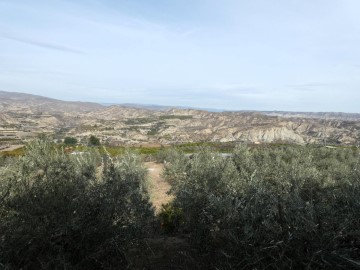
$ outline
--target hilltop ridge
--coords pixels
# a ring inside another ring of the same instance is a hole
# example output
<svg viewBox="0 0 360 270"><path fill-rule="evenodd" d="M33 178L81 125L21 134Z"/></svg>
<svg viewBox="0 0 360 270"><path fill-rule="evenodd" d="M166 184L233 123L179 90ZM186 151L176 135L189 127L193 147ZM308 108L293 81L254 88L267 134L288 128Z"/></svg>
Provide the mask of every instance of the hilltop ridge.
<svg viewBox="0 0 360 270"><path fill-rule="evenodd" d="M75 101L66 101L35 95L25 93L13 92L0 91L0 111L7 112L21 112L22 110L29 113L55 113L57 112L61 113L70 112L82 112L98 110L104 108L104 106L98 103Z"/></svg>

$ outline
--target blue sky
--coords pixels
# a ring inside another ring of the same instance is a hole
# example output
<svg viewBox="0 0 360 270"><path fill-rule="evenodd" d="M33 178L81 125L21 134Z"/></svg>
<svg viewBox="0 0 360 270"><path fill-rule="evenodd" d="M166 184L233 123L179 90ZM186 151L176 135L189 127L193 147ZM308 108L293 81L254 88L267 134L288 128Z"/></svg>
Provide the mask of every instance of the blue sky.
<svg viewBox="0 0 360 270"><path fill-rule="evenodd" d="M120 103L135 103L188 106L234 110L268 110L360 112L360 1L356 0L144 0L57 0L50 1L34 0L0 0L0 90L30 93L68 100Z"/></svg>

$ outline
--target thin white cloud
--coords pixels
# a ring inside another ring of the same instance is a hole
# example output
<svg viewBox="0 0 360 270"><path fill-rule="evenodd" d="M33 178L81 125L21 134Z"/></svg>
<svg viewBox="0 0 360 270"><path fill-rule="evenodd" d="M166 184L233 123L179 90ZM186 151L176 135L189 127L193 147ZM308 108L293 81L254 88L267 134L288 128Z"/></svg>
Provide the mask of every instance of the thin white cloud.
<svg viewBox="0 0 360 270"><path fill-rule="evenodd" d="M16 36L11 34L3 33L0 32L0 38L2 38L12 40L18 42L47 49L60 51L72 53L82 54L85 52L84 51L64 45L50 42L37 40L25 37Z"/></svg>

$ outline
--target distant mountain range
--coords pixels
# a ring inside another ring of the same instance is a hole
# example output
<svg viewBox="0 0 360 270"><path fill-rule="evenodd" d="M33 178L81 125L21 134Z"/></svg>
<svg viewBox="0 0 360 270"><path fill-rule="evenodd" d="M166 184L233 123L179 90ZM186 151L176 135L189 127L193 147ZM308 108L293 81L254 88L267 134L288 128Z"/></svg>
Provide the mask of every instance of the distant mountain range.
<svg viewBox="0 0 360 270"><path fill-rule="evenodd" d="M201 110L211 112L233 112L227 110L208 108L201 108L186 106L171 106L151 104L118 103L100 103L77 101L65 101L32 94L14 92L0 91L0 110L6 109L9 105L24 105L24 104L33 106L35 110L46 112L70 112L74 111L79 112L93 111L103 109L110 106L118 106L128 108L134 108L158 111L166 111L172 109L184 109ZM327 112L301 112L279 111L266 111L244 110L236 110L236 112L256 112L271 116L276 116L292 118L309 118L332 119L353 120L355 121L360 120L360 113Z"/></svg>
<svg viewBox="0 0 360 270"><path fill-rule="evenodd" d="M276 111L264 111L263 113L270 116L290 117L291 118L317 118L331 120L329 119L334 119L352 121L356 121L360 120L360 114L358 113L354 113L332 112L298 112Z"/></svg>
<svg viewBox="0 0 360 270"><path fill-rule="evenodd" d="M30 106L34 112L41 112L45 113L54 112L82 112L98 110L104 108L104 106L100 104L96 103L75 101L64 101L41 96L23 93L13 92L0 91L0 111L15 110L20 110L25 107L27 110Z"/></svg>
<svg viewBox="0 0 360 270"><path fill-rule="evenodd" d="M162 145L189 142L209 141L214 142L249 142L256 143L283 142L303 144L308 143L359 144L360 134L360 114L352 113L322 112L242 111L227 111L215 112L210 109L197 109L182 107L134 104L100 104L88 102L58 100L29 94L0 91L0 140L31 138L40 133L48 133L60 139L66 136L75 136L80 140L85 139L91 134L95 134L104 142L115 145Z"/></svg>
<svg viewBox="0 0 360 270"><path fill-rule="evenodd" d="M170 106L162 105L148 104L144 104L124 103L101 103L102 105L107 106L111 106L115 105L127 107L132 108L136 108L153 110L158 111L165 111L176 108L177 109L188 109L199 110L203 110L211 112L221 112L226 111L221 109L205 108L200 108L188 106Z"/></svg>

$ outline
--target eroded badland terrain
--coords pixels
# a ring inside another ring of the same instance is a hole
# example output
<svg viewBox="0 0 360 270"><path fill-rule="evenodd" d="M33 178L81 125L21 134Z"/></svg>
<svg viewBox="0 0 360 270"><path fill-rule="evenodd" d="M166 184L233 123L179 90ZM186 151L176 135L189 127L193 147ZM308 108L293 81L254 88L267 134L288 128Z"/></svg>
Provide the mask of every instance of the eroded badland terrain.
<svg viewBox="0 0 360 270"><path fill-rule="evenodd" d="M94 135L100 138L101 142L110 145L155 146L177 144L187 142L235 142L266 143L281 142L301 144L312 143L320 143L350 145L357 144L360 134L360 114L332 113L271 112L213 112L191 109L168 109L133 107L122 105L105 106L97 103L75 102L62 101L33 95L0 91L0 140L3 147L17 144L24 140L43 134L53 135L55 140L61 140L67 136L76 137L79 142L86 142L90 135Z"/></svg>

